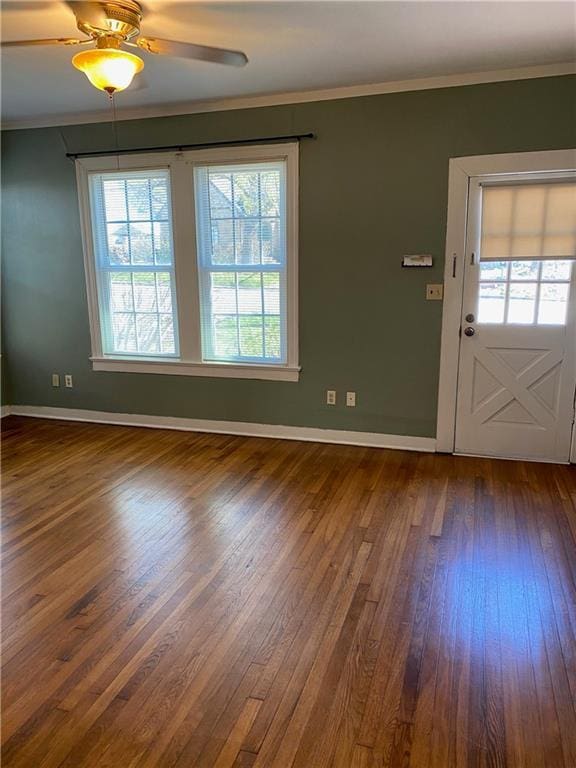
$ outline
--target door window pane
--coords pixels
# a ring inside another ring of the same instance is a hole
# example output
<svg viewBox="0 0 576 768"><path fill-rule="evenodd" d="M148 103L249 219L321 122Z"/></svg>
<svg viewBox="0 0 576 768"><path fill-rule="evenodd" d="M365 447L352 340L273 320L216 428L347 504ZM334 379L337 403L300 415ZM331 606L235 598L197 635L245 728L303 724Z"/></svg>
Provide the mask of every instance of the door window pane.
<svg viewBox="0 0 576 768"><path fill-rule="evenodd" d="M566 322L566 318L568 302L569 287L568 283L559 284L551 283L541 285L538 318L538 324L546 325L557 324L561 325Z"/></svg>
<svg viewBox="0 0 576 768"><path fill-rule="evenodd" d="M502 323L504 319L506 290L506 283L480 283L479 290L478 323Z"/></svg>
<svg viewBox="0 0 576 768"><path fill-rule="evenodd" d="M568 260L551 260L543 262L542 269L542 280L547 281L549 280L554 281L558 280L567 281L571 280L572 261Z"/></svg>
<svg viewBox="0 0 576 768"><path fill-rule="evenodd" d="M483 281L507 280L509 263L505 261L500 262L492 261L480 262L480 279Z"/></svg>
<svg viewBox="0 0 576 768"><path fill-rule="evenodd" d="M478 287L478 323L537 324L549 325L566 323L572 267L572 260L518 260L507 262L485 262L480 264L480 279Z"/></svg>
<svg viewBox="0 0 576 768"><path fill-rule="evenodd" d="M526 261L513 261L510 265L510 280L519 281L524 281L537 280L540 264L540 262L536 261L524 260Z"/></svg>
<svg viewBox="0 0 576 768"><path fill-rule="evenodd" d="M509 296L507 320L508 324L530 324L534 321L537 287L536 283L515 283L509 285Z"/></svg>

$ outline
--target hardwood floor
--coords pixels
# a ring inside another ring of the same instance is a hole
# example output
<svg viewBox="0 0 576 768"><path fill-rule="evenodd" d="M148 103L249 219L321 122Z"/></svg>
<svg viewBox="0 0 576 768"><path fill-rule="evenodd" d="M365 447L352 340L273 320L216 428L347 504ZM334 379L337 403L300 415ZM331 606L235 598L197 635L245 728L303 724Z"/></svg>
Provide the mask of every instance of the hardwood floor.
<svg viewBox="0 0 576 768"><path fill-rule="evenodd" d="M454 767L569 768L576 767L576 473L575 468L272 440L11 418L3 419L3 768L188 768L195 766L270 768Z"/></svg>

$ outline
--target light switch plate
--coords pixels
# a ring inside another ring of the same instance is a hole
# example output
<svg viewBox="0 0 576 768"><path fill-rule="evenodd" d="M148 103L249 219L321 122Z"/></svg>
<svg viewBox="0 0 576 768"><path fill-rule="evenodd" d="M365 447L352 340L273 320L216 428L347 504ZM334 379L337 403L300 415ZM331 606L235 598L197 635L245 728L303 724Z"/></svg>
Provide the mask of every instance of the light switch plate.
<svg viewBox="0 0 576 768"><path fill-rule="evenodd" d="M426 300L443 300L443 284L426 284Z"/></svg>

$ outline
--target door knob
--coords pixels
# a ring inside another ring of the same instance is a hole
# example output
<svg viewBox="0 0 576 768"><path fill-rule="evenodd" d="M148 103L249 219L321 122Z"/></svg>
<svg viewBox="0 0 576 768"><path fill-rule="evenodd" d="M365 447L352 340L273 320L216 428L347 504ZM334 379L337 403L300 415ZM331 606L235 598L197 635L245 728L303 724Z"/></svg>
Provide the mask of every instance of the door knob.
<svg viewBox="0 0 576 768"><path fill-rule="evenodd" d="M468 337L472 337L475 333L475 329L471 327L466 327L464 330L464 334Z"/></svg>
<svg viewBox="0 0 576 768"><path fill-rule="evenodd" d="M473 323L475 319L475 318L474 314L470 313L468 314L467 314L465 318L466 322L471 323Z"/></svg>

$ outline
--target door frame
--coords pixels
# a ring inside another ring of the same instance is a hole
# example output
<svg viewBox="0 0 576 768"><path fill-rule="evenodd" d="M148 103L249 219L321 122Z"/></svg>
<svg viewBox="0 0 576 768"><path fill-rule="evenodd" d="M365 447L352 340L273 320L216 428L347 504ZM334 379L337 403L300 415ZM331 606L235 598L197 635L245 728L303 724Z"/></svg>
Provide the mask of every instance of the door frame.
<svg viewBox="0 0 576 768"><path fill-rule="evenodd" d="M444 288L437 421L436 451L440 452L453 453L455 448L456 413L460 343L460 327L463 297L469 185L471 178L479 176L554 171L576 171L576 149L543 151L449 158L448 204L444 280ZM573 429L570 461L576 463L576 429Z"/></svg>

